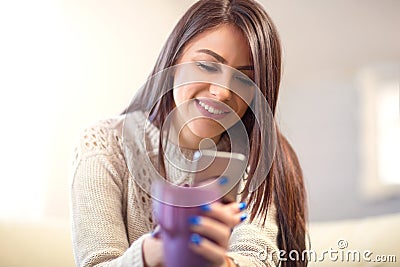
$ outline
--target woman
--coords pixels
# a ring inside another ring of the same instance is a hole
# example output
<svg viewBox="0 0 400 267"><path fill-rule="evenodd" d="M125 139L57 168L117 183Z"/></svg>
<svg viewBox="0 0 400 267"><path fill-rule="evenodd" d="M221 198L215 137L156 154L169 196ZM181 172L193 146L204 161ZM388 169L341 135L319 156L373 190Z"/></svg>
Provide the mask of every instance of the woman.
<svg viewBox="0 0 400 267"><path fill-rule="evenodd" d="M237 202L226 204L217 202L206 206L205 212L191 221L192 239L189 245L194 252L200 254L216 266L306 266L306 260L286 256L294 250L300 253L306 249L306 216L305 193L301 169L294 151L279 131L273 126L273 121L262 117L268 107L275 116L281 72L281 49L278 35L274 25L262 7L252 0L203 0L194 4L184 15L175 27L163 48L153 70L151 77L158 77L149 80L125 112L120 116L99 123L85 130L76 155L71 195L73 224L73 242L76 264L80 266L162 266L165 258L162 251L163 242L152 232L156 226L153 217L150 190L154 169L167 180L176 184L185 184L189 178L170 164L166 157L181 158L182 151L186 155L199 148L204 139L211 138L219 150L230 150L227 132L238 124L244 125L249 139L248 166L245 177L241 181L242 189ZM180 69L172 66L195 66L205 74L231 69L229 79L239 81L243 87L249 85L248 79L258 87L262 100L256 97L256 93L245 96L239 91L214 82L181 83L177 85ZM170 113L177 108L179 112L195 107L211 117L187 121L179 126L179 132L173 126L164 134ZM224 113L235 114L238 120L224 124L215 123ZM271 147L271 128L273 132L273 155L262 148ZM167 75L159 74L169 68L174 70ZM142 156L151 157L151 164ZM143 130L143 136L135 136ZM126 139L122 139L124 130Z"/></svg>

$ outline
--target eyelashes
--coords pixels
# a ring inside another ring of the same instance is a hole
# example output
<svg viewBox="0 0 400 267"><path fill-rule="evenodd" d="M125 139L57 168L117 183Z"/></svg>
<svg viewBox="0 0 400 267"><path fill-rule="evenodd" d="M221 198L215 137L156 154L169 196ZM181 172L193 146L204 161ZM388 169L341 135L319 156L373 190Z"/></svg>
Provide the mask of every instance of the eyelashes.
<svg viewBox="0 0 400 267"><path fill-rule="evenodd" d="M254 82L247 76L243 74L244 75L239 75L235 76L235 79L239 80L242 83L247 86L253 86Z"/></svg>
<svg viewBox="0 0 400 267"><path fill-rule="evenodd" d="M201 62L197 61L199 62L195 62L196 66L198 66L200 69L210 73L216 73L221 71L219 67L215 64L211 63Z"/></svg>
<svg viewBox="0 0 400 267"><path fill-rule="evenodd" d="M213 63L212 62L196 61L195 64L199 69L207 73L212 74L216 74L220 73L222 74L221 68L220 68L219 64ZM235 73L234 77L233 78L241 83L246 86L253 86L254 84L254 82L246 75L240 72L241 73Z"/></svg>

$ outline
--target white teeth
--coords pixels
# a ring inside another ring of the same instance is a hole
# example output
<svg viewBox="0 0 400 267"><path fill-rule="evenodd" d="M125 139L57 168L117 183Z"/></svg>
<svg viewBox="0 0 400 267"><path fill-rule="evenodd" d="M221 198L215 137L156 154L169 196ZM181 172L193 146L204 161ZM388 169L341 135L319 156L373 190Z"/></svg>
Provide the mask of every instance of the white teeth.
<svg viewBox="0 0 400 267"><path fill-rule="evenodd" d="M224 113L223 111L216 109L200 101L199 100L199 104L206 110L210 113L219 115L220 114Z"/></svg>

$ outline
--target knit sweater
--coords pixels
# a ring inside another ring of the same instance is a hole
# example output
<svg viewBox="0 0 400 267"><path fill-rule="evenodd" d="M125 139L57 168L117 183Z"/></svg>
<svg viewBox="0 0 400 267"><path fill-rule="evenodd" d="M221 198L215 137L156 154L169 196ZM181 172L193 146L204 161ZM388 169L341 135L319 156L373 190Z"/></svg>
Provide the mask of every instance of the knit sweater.
<svg viewBox="0 0 400 267"><path fill-rule="evenodd" d="M75 261L77 266L130 266L139 267L144 266L142 255L142 245L143 241L155 227L155 221L153 217L151 196L135 181L147 181L151 182L148 176L151 172L145 170L152 167L141 161L141 157L137 157L134 164L142 170L132 175L128 167L122 141L122 129L125 116L121 115L116 117L100 121L84 130L76 147L73 165L71 192L72 238ZM248 219L235 227L231 235L227 254L236 260L240 266L278 266L278 255L277 239L278 231L275 206L272 204L269 208L265 228L257 219L250 223ZM144 133L149 141L144 144L139 140L133 144L135 153L146 153L150 150L158 152L158 144L159 130L147 120L145 114L140 111L135 111L131 117L130 127L139 131L149 124ZM186 182L187 176L170 164L166 164L165 168L167 177L177 184ZM216 148L224 146L220 141ZM178 155L179 148L175 147Z"/></svg>

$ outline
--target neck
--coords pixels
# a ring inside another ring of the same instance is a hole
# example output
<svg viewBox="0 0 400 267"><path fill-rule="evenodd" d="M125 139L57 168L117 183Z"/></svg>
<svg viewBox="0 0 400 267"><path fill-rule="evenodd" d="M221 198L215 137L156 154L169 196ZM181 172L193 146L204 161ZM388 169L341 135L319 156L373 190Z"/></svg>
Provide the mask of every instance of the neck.
<svg viewBox="0 0 400 267"><path fill-rule="evenodd" d="M179 128L172 126L170 129L169 140L181 148L196 150L206 149L210 148L215 147L218 142L220 141L221 135L216 136L208 138L199 136L193 133L189 128L190 127L184 126L178 133Z"/></svg>

